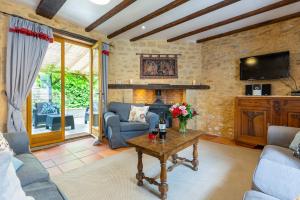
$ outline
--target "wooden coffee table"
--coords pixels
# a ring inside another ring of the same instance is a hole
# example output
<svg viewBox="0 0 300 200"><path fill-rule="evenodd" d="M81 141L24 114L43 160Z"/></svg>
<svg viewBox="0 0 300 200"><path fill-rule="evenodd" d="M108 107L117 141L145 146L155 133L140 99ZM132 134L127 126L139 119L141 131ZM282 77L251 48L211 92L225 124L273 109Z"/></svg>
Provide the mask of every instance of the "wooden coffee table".
<svg viewBox="0 0 300 200"><path fill-rule="evenodd" d="M168 186L167 181L167 171L171 171L177 166L184 163L191 163L191 168L196 171L198 170L198 163L199 165L198 156L198 143L200 135L204 133L200 131L194 131L190 130L185 134L183 135L176 130L172 129L168 129L167 134L166 140L162 143L158 140L153 141L149 139L147 135L136 137L127 141L128 144L136 148L138 156L138 166L137 164L138 173L136 174L137 182L138 186L143 186L143 178L151 184L157 185L161 195L161 199L165 200L167 197ZM143 153L157 158L160 160L161 167L160 178L160 183L155 180L160 176L152 178L146 177L143 171L143 166L142 157ZM193 159L189 160L178 156L177 153L193 144ZM166 163L170 156L174 165L167 168Z"/></svg>

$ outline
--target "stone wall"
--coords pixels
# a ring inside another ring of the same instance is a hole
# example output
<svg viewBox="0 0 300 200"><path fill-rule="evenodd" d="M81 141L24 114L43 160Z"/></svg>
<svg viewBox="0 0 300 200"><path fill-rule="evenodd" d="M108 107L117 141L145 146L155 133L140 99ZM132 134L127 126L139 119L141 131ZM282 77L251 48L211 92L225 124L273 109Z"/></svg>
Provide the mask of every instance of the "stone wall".
<svg viewBox="0 0 300 200"><path fill-rule="evenodd" d="M74 24L68 22L58 17L54 17L52 20L36 15L34 10L26 6L19 4L14 1L0 0L0 11L7 13L17 15L36 22L48 25L55 28L60 29L79 34L92 38L96 40L103 39L104 35L97 31L93 31L88 33L84 31L84 27ZM7 105L7 101L4 93L5 87L5 73L6 51L6 46L8 27L9 15L3 14L0 12L0 103L1 107L0 118L0 131L6 131ZM25 115L25 108L23 114Z"/></svg>
<svg viewBox="0 0 300 200"><path fill-rule="evenodd" d="M291 73L300 84L300 18L296 18L285 22L282 22L248 31L217 39L200 44L181 42L168 43L164 41L144 40L130 43L128 40L112 40L113 47L110 56L109 77L109 83L129 83L130 78L135 83L159 83L182 84L191 84L193 79L200 83L211 85L211 90L187 90L185 94L186 101L194 105L200 114L194 120L189 123L190 128L201 129L211 134L221 135L233 138L234 108L234 97L244 93L244 85L249 82L239 80L239 58L256 55L289 50L291 57ZM140 61L136 53L177 53L182 54L178 59L178 71L179 75L178 79L139 79L139 73ZM29 19L61 29L80 34L96 39L104 38L99 32L86 33L82 27L70 23L56 17L52 20L37 16L33 10L25 6L15 4L13 1L0 0L0 11L6 12L22 16ZM0 114L0 131L5 131L6 123L6 99L3 92L5 88L5 60L7 29L8 16L0 13L0 105L3 105ZM109 101L116 101L133 102L133 90L109 90ZM258 83L272 83L273 91L273 95L286 95L291 91L279 81L258 81Z"/></svg>
<svg viewBox="0 0 300 200"><path fill-rule="evenodd" d="M200 121L201 127L209 133L233 137L234 115L234 97L238 95L243 95L245 84L249 84L250 82L239 80L239 58L282 51L290 51L290 55L291 73L300 85L300 18L296 18L291 20L267 26L217 39L203 43L201 52L202 58L202 80L210 85L211 89L198 96L198 102L197 106L201 112ZM255 83L272 83L272 95L287 95L291 90L278 80L272 81L255 81Z"/></svg>
<svg viewBox="0 0 300 200"><path fill-rule="evenodd" d="M291 73L300 85L300 18L290 20L243 32L229 36L198 44L180 42L170 43L159 41L144 40L131 43L124 40L116 40L112 41L114 46L110 57L109 78L109 83L129 83L129 79L133 79L133 83L166 83L191 84L192 80L212 86L210 90L187 90L186 95L186 100L197 108L200 114L196 119L189 123L190 128L201 129L210 134L220 135L233 138L234 114L234 98L239 95L243 95L245 84L249 84L250 82L239 80L239 58L282 51L290 51ZM180 53L183 55L179 59L179 78L170 80L143 80L139 79L139 57L135 53ZM133 101L133 95L132 90L109 90L109 100L131 102ZM272 83L272 95L286 95L291 91L281 81L276 80L272 81L255 81L255 83Z"/></svg>
<svg viewBox="0 0 300 200"><path fill-rule="evenodd" d="M201 45L193 43L180 42L168 43L166 41L152 40L145 40L134 42L130 42L127 40L112 40L113 47L109 59L109 68L108 73L109 83L124 83L128 84L131 78L133 84L161 83L176 84L191 84L194 79L197 83L201 83ZM165 54L182 54L178 58L178 79L140 79L140 56L135 53L151 53L156 54L160 53ZM133 96L134 98L133 90L126 90L111 89L108 96L108 101L134 102ZM189 102L194 104L196 100L195 97L200 95L200 91L193 91L187 90L185 98ZM197 129L196 123L190 122L190 128Z"/></svg>

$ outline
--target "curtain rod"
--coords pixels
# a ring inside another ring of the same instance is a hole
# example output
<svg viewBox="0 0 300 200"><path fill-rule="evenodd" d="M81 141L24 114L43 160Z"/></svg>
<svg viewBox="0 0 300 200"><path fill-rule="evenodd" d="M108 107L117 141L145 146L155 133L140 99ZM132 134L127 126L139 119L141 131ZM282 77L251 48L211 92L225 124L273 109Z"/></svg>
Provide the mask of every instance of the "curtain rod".
<svg viewBox="0 0 300 200"><path fill-rule="evenodd" d="M74 38L75 39L84 40L82 41L88 42L94 44L98 41L91 38L74 33L60 29L55 28L45 24L28 19L27 19L23 17L18 15L12 14L2 11L0 11L0 13L2 13L6 15L17 17L30 21L35 23L39 23L39 24L47 26L53 29L54 32L57 33L70 37ZM109 43L108 45L110 45Z"/></svg>
<svg viewBox="0 0 300 200"><path fill-rule="evenodd" d="M110 46L113 47L113 45L105 42L102 42L102 44L105 44Z"/></svg>

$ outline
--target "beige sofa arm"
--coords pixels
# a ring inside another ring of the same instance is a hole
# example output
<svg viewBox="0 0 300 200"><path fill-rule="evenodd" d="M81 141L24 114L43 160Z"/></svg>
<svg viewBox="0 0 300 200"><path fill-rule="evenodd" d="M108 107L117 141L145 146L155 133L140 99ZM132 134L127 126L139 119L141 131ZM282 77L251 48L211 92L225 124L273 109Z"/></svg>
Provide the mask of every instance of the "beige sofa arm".
<svg viewBox="0 0 300 200"><path fill-rule="evenodd" d="M290 144L294 138L297 132L300 131L300 128L289 127L281 126L269 126L268 131L268 136L267 141L269 145L275 145L283 147L288 148Z"/></svg>

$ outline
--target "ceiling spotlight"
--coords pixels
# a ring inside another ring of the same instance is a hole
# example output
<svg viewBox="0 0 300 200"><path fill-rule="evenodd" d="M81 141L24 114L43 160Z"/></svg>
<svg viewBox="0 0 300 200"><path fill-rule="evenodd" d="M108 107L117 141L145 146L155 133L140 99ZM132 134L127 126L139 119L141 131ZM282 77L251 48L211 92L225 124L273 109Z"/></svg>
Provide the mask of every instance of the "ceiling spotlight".
<svg viewBox="0 0 300 200"><path fill-rule="evenodd" d="M141 28L143 30L147 29L145 28L147 27L143 25Z"/></svg>
<svg viewBox="0 0 300 200"><path fill-rule="evenodd" d="M99 5L104 5L108 4L111 0L90 0L91 2Z"/></svg>

